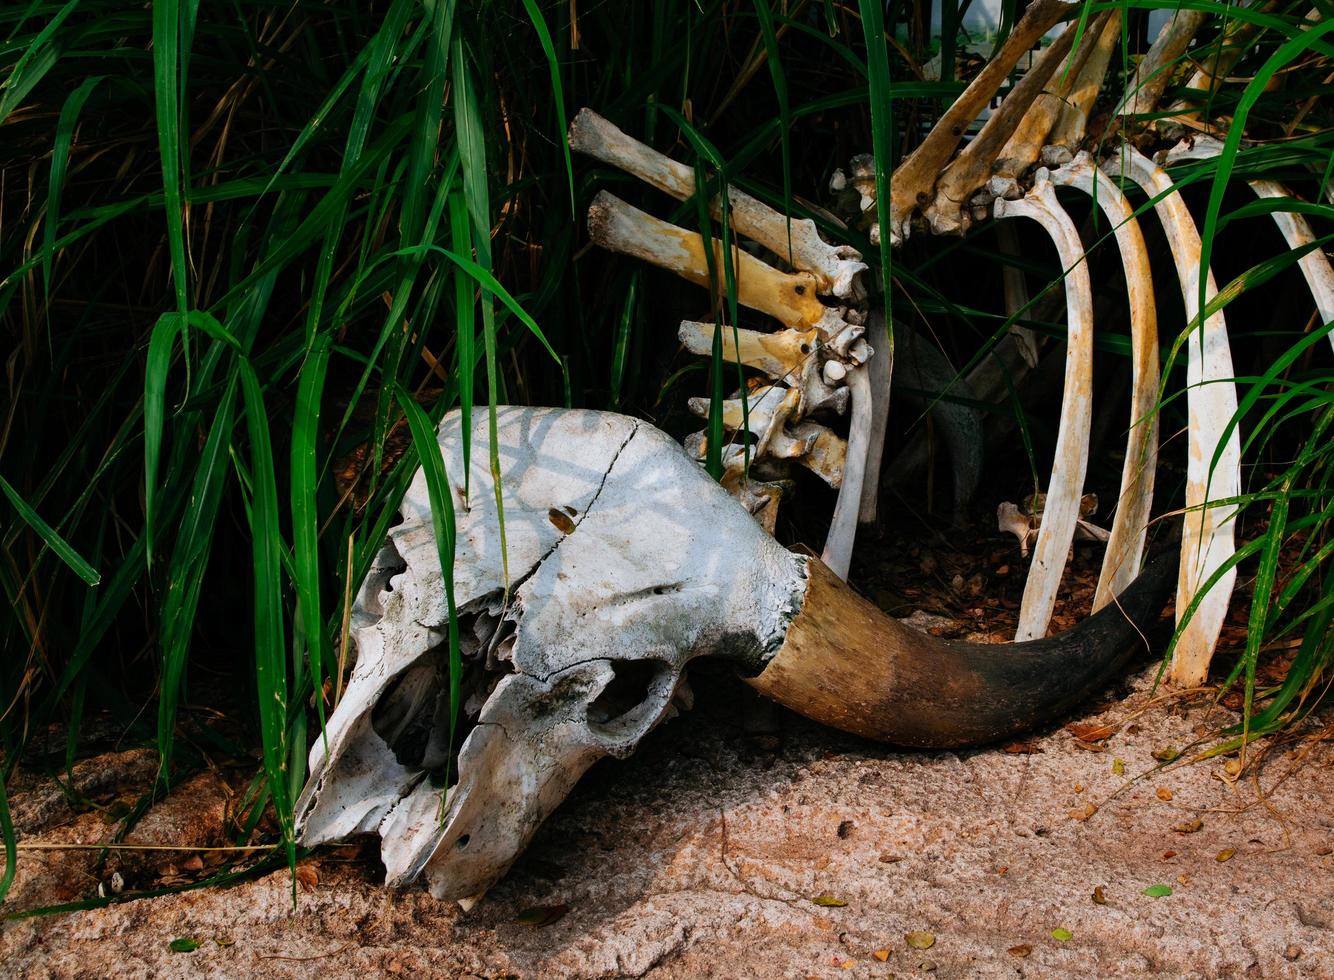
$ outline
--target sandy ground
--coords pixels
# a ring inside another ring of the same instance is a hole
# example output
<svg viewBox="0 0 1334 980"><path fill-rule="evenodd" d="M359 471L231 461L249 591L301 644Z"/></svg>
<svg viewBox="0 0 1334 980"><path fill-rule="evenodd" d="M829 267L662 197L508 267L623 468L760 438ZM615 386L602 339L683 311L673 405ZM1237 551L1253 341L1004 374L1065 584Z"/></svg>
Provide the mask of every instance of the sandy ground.
<svg viewBox="0 0 1334 980"><path fill-rule="evenodd" d="M773 977L1334 977L1334 747L1309 740L1271 754L1259 777L1269 805L1259 804L1250 772L1230 783L1222 759L1156 772L1153 752L1190 743L1221 712L1160 707L1135 715L1148 699L1146 676L1082 720L1123 724L1115 736L1091 748L1060 728L1018 747L961 753L902 753L860 741L760 707L739 684L720 683L701 694L696 712L653 733L633 759L597 765L511 873L469 914L417 890L390 894L378 887L375 861L347 848L307 858L295 909L286 870L226 889L201 891L2 925L0 955L5 975L30 977L183 976ZM88 854L24 851L7 911L94 894L100 872ZM16 802L30 841L98 840L106 825L98 814L75 815L34 789ZM193 952L172 952L169 943L184 936L201 942ZM164 811L157 830L171 834L180 815ZM912 948L909 933L930 934L929 948ZM1166 884L1173 894L1154 898L1142 892Z"/></svg>

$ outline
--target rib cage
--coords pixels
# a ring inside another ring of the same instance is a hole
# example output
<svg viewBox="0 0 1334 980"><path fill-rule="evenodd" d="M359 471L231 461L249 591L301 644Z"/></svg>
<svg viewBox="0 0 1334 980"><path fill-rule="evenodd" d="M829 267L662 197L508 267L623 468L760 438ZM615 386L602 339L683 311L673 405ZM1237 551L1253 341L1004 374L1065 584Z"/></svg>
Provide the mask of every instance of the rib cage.
<svg viewBox="0 0 1334 980"><path fill-rule="evenodd" d="M1167 22L1116 104L1118 114L1099 147L1085 149L1088 121L1119 36L1119 14L1109 11L1092 20L1077 47L1069 29L1004 100L963 153L955 156L965 120L974 120L1034 38L1077 13L1081 5L1042 0L1031 5L999 53L893 175L889 241L896 246L914 230L955 234L986 218L1029 217L1050 235L1065 268L1070 339L1056 460L1021 609L1018 641L1045 636L1079 512L1089 435L1093 309L1083 246L1052 185L1074 187L1091 196L1113 226L1128 285L1132 343L1132 412L1118 504L1095 598L1095 610L1110 602L1141 569L1157 457L1158 341L1150 266L1140 226L1153 210L1167 237L1190 324L1218 293L1209 270L1200 271L1200 233L1165 167L1218 154L1222 148L1191 105L1174 104L1172 116L1149 124L1170 73L1162 69L1180 57L1204 22L1194 11ZM822 558L837 574L846 578L857 520L874 507L881 451L891 361L863 337L869 311L866 267L853 249L820 241L812 222L791 220L792 245L787 245L787 216L735 191L729 197L735 230L787 258L795 273L783 273L737 251L737 292L741 304L776 316L785 326L773 334L723 327L724 355L768 376L770 382L748 393L748 420L738 391L723 407L728 432L750 432L752 468L741 445L726 447L724 484L771 530L786 468L794 462L812 469L840 492ZM1239 436L1231 421L1238 407L1226 321L1220 309L1188 333L1186 366L1189 443L1186 501L1176 608L1178 620L1197 604L1178 641L1168 677L1180 687L1202 684L1228 609L1236 572L1225 568L1235 552L1233 504L1241 489ZM637 256L697 281L706 280L701 236L657 221L601 194L590 211L591 237L603 247ZM694 192L693 171L638 142L586 108L571 125L570 145L684 200ZM1315 248L1299 261L1322 322L1334 319L1334 270L1324 252ZM851 180L865 214L875 215L873 164L854 160ZM1301 213L1277 211L1272 215L1291 248L1315 240ZM679 339L693 353L707 356L713 348L713 323L682 322ZM1152 161L1136 149L1137 138L1184 131L1192 134ZM847 441L817 421L824 416L849 414ZM1292 197L1290 190L1270 180L1250 183L1261 197ZM1136 184L1154 204L1137 215L1123 190ZM1207 89L1226 82L1221 68L1213 75L1197 71L1189 87ZM698 432L686 445L702 459L706 437ZM692 399L692 411L707 416L708 400ZM609 235L608 208L621 229ZM879 226L870 226L871 241L880 241ZM1178 335L1187 324L1167 324Z"/></svg>

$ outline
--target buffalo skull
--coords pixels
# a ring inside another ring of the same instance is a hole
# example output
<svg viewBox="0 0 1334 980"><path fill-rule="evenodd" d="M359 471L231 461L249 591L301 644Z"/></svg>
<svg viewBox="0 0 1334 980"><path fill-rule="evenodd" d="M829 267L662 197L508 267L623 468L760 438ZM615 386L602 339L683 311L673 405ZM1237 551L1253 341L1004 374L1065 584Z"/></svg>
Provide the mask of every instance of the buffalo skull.
<svg viewBox="0 0 1334 980"><path fill-rule="evenodd" d="M629 755L652 728L690 700L684 670L699 655L724 659L759 692L810 718L870 738L911 746L958 746L991 741L1061 714L1112 676L1141 642L1141 630L1160 608L1174 569L1153 565L1112 604L1059 637L1006 646L978 646L919 635L854 593L818 559L785 549L675 442L649 424L607 412L509 407L497 411L505 549L486 451L486 419L477 423L466 497L460 415L452 412L439 427L439 445L452 486L457 523L454 582L465 666L457 757L450 751L445 592L424 477L419 471L353 608L357 660L348 687L311 754L311 776L298 804L298 833L308 846L364 833L378 833L389 886L403 885L424 873L433 895L470 903L504 874L542 823L596 759Z"/></svg>

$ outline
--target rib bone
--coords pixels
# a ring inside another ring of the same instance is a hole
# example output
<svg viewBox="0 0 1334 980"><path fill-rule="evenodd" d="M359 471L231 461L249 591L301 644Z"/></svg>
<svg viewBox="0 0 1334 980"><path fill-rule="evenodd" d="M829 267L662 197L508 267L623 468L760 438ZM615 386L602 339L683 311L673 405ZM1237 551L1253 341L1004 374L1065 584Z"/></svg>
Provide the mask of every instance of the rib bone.
<svg viewBox="0 0 1334 980"><path fill-rule="evenodd" d="M937 179L967 129L999 89L1020 58L1029 51L1052 26L1078 9L1078 5L1057 0L1038 0L1030 6L1011 32L995 57L991 59L960 96L945 112L925 139L893 174L891 189L889 241L895 246L908 237L910 218L915 209L928 203Z"/></svg>
<svg viewBox="0 0 1334 980"><path fill-rule="evenodd" d="M867 269L858 252L850 247L832 245L820 239L814 222L808 219L793 220L740 190L728 188L731 222L737 232L758 242L780 257L785 257L794 268L815 275L818 292L846 299L854 298L858 276ZM569 141L572 148L618 168L683 201L695 193L695 175L692 169L636 140L590 109L585 108L578 113L570 126ZM715 217L721 212L717 197L710 204Z"/></svg>
<svg viewBox="0 0 1334 980"><path fill-rule="evenodd" d="M1132 208L1116 183L1095 167L1088 153L1080 153L1072 163L1050 175L1054 184L1078 188L1095 199L1114 228L1127 282L1131 321L1132 365L1131 420L1121 482L1121 492L1093 604L1095 611L1110 602L1139 572L1151 509L1157 457L1157 403L1159 378L1157 323L1149 259L1145 242Z"/></svg>
<svg viewBox="0 0 1334 980"><path fill-rule="evenodd" d="M840 490L822 556L824 563L840 578L846 580L853 548L873 422L873 410L867 364L849 370L847 378L848 386L851 391L850 426Z"/></svg>
<svg viewBox="0 0 1334 980"><path fill-rule="evenodd" d="M1334 322L1334 271L1328 258L1319 247L1308 251L1297 261L1313 295L1322 324ZM1179 161L1207 159L1219 156L1224 146L1217 138L1205 135L1197 135L1181 142L1163 155L1164 165L1168 166ZM1315 236L1305 217L1300 213L1289 211L1273 211L1272 216L1291 250L1301 249L1315 241ZM1248 182L1251 188L1260 198L1279 199L1292 199L1292 194L1285 186L1274 181L1260 179ZM1330 333L1330 340L1334 345L1334 333Z"/></svg>
<svg viewBox="0 0 1334 980"><path fill-rule="evenodd" d="M1050 144L1074 149L1083 140L1094 104L1101 90L1112 55L1120 42L1120 11L1111 11L1089 55L1080 69L1060 114L1048 138Z"/></svg>
<svg viewBox="0 0 1334 980"><path fill-rule="evenodd" d="M1032 191L1021 201L995 201L995 217L1024 216L1037 221L1052 238L1064 269L1067 304L1067 353L1061 417L1051 478L1043 517L1022 602L1016 640L1037 639L1045 635L1055 603L1056 595L1075 531L1087 463L1091 416L1092 348L1092 291L1087 265L1077 229L1056 198L1046 171L1040 169Z"/></svg>
<svg viewBox="0 0 1334 980"><path fill-rule="evenodd" d="M988 118L981 131L943 172L936 184L934 200L924 213L936 235L958 233L965 228L961 209L973 192L986 183L995 162L1020 124L1034 108L1048 80L1070 51L1078 26L1072 23L1052 45L1045 50L1034 65L1013 88L997 110ZM1035 141L1040 148L1040 138Z"/></svg>
<svg viewBox="0 0 1334 980"><path fill-rule="evenodd" d="M1153 112L1172 74L1173 66L1185 51L1207 16L1201 10L1179 10L1163 27L1145 56L1138 65L1124 97L1115 114L1124 120Z"/></svg>
<svg viewBox="0 0 1334 980"><path fill-rule="evenodd" d="M1231 354L1224 315L1218 310L1198 327L1201 243L1194 221L1169 175L1127 143L1106 164L1109 174L1132 178L1156 202L1155 209L1167 235L1181 285L1188 324L1187 396L1189 420L1186 505L1176 606L1178 622L1204 583L1234 555L1234 507L1211 502L1235 497L1240 492L1239 435L1234 426L1224 443L1223 432L1236 413L1237 403ZM1175 685L1197 687L1205 678L1235 583L1236 569L1231 567L1209 590L1179 637L1169 675ZM1205 303L1212 302L1217 292L1212 274L1205 269Z"/></svg>

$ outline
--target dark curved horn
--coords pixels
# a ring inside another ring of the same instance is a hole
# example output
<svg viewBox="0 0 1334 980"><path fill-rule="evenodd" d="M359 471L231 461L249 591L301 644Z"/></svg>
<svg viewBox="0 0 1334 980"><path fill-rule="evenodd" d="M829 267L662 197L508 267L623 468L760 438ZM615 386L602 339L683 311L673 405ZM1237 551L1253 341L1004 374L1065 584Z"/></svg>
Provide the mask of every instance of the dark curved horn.
<svg viewBox="0 0 1334 980"><path fill-rule="evenodd" d="M1177 561L1171 552L1150 565L1114 602L1061 635L1022 643L987 645L936 638L905 627L855 592L817 559L810 559L808 586L803 606L787 632L784 644L762 672L747 681L764 695L813 720L868 738L914 747L957 747L994 741L1060 717L1113 678L1137 650L1145 647L1144 635L1157 618L1175 585Z"/></svg>

